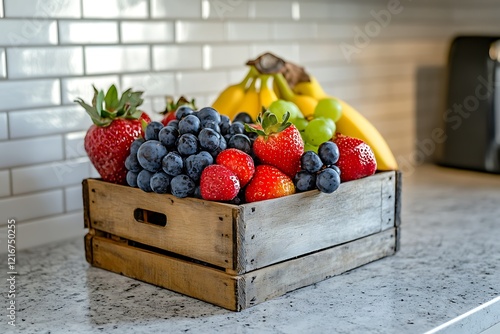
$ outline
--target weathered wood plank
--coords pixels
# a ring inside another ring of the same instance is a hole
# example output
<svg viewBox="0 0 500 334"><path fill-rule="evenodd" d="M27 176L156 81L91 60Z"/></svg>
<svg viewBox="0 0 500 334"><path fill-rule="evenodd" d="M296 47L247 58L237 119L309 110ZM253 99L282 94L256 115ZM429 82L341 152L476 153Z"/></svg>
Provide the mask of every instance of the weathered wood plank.
<svg viewBox="0 0 500 334"><path fill-rule="evenodd" d="M90 208L90 204L88 196L88 179L84 179L82 182L82 188L83 206L84 224L84 228L89 228L90 224Z"/></svg>
<svg viewBox="0 0 500 334"><path fill-rule="evenodd" d="M391 228L395 226L395 212L396 190L395 186L397 181L395 172L387 175L385 179L381 183L381 205L382 209L381 226L381 230L385 230Z"/></svg>
<svg viewBox="0 0 500 334"><path fill-rule="evenodd" d="M233 252L233 211L236 206L213 202L199 200L192 198L179 199L171 195L162 195L151 193L145 193L139 189L117 185L90 179L86 181L89 206L88 221L91 228L110 233L114 235L186 256L221 267L230 269L234 267ZM134 211L138 208L165 214L167 219L166 226L138 222L134 217Z"/></svg>
<svg viewBox="0 0 500 334"><path fill-rule="evenodd" d="M386 182L389 176L395 177L395 172L388 172L378 173L370 177L341 184L340 188L333 194L324 194L317 191L306 192L273 200L246 204L242 205L236 233L238 240L239 249L237 271L241 273L248 272L281 261L363 237L381 231L382 205L381 196L382 182Z"/></svg>

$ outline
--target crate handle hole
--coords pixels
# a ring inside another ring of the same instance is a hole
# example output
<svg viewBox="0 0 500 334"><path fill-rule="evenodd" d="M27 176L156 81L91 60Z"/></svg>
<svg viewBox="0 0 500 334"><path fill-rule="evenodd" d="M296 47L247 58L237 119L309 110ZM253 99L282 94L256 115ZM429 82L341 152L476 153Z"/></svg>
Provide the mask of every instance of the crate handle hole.
<svg viewBox="0 0 500 334"><path fill-rule="evenodd" d="M138 208L134 210L134 217L137 222L155 225L163 227L165 227L167 223L167 217L165 214L157 212L147 210L139 208Z"/></svg>

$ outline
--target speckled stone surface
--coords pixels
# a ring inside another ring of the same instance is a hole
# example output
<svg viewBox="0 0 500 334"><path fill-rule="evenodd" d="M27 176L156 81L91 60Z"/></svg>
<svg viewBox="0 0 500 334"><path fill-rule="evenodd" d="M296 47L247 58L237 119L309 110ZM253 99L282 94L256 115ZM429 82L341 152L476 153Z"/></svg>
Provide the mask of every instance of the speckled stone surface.
<svg viewBox="0 0 500 334"><path fill-rule="evenodd" d="M235 313L170 291L89 266L84 259L83 241L79 239L20 252L18 256L17 296L18 314L16 329L8 327L3 305L0 332L19 333L288 333L423 333L500 295L500 176L428 166L424 166L404 176L401 250L395 255L366 265L339 276L289 293L241 312ZM1 284L2 298L5 304L5 284ZM1 271L0 279L5 282L5 272Z"/></svg>

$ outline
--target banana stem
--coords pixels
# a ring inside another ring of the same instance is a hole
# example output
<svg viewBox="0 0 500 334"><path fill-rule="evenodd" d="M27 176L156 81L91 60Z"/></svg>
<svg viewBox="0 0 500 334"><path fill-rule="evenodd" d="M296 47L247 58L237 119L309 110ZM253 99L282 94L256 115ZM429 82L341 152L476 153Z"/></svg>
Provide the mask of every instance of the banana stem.
<svg viewBox="0 0 500 334"><path fill-rule="evenodd" d="M269 80L271 77L271 75L267 75L266 74L262 75L259 75L261 82L260 84L261 90L263 86L264 87L269 88L269 83L268 85Z"/></svg>
<svg viewBox="0 0 500 334"><path fill-rule="evenodd" d="M237 85L245 91L248 85L248 82L256 76L257 76L258 73L255 67L254 66L250 66L250 68L247 74L243 80Z"/></svg>
<svg viewBox="0 0 500 334"><path fill-rule="evenodd" d="M286 100L291 100L295 97L295 93L293 92L285 78L282 73L278 73L274 75L274 80L275 80L277 84L281 94L284 98Z"/></svg>

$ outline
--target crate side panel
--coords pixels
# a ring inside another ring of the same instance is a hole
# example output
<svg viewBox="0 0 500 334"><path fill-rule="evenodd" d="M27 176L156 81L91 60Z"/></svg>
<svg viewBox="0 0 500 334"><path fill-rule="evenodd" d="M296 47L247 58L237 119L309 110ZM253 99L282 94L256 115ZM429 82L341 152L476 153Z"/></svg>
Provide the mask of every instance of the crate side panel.
<svg viewBox="0 0 500 334"><path fill-rule="evenodd" d="M89 221L92 228L131 240L186 256L224 268L233 268L233 206L194 199L180 199L170 195L162 195L144 192L139 189L112 184L96 180L88 180ZM166 227L137 221L134 217L134 212L137 208L165 214L167 218Z"/></svg>
<svg viewBox="0 0 500 334"><path fill-rule="evenodd" d="M284 294L290 291L316 283L368 263L395 253L395 227L351 242L288 261L277 264L245 274L242 278L245 288L245 296L241 299L247 302L240 307L246 308Z"/></svg>
<svg viewBox="0 0 500 334"><path fill-rule="evenodd" d="M238 272L247 272L298 256L360 238L378 232L382 230L382 208L387 207L381 194L382 190L382 183L389 182L389 178L394 176L395 172L384 172L362 179L341 184L340 188L334 194L324 194L317 191L306 192L273 200L258 202L244 205L244 223L240 225L239 235L241 235L244 258L239 255Z"/></svg>
<svg viewBox="0 0 500 334"><path fill-rule="evenodd" d="M381 204L382 208L381 227L382 230L388 229L393 227L396 225L395 218L395 212L396 198L397 196L396 191L397 175L395 174L386 178L381 184L382 189L381 192Z"/></svg>
<svg viewBox="0 0 500 334"><path fill-rule="evenodd" d="M232 310L238 310L236 299L238 295L236 291L238 278L228 275L223 272L205 266L166 256L129 246L125 243L121 243L98 237L94 237L92 241L94 266L162 287Z"/></svg>

